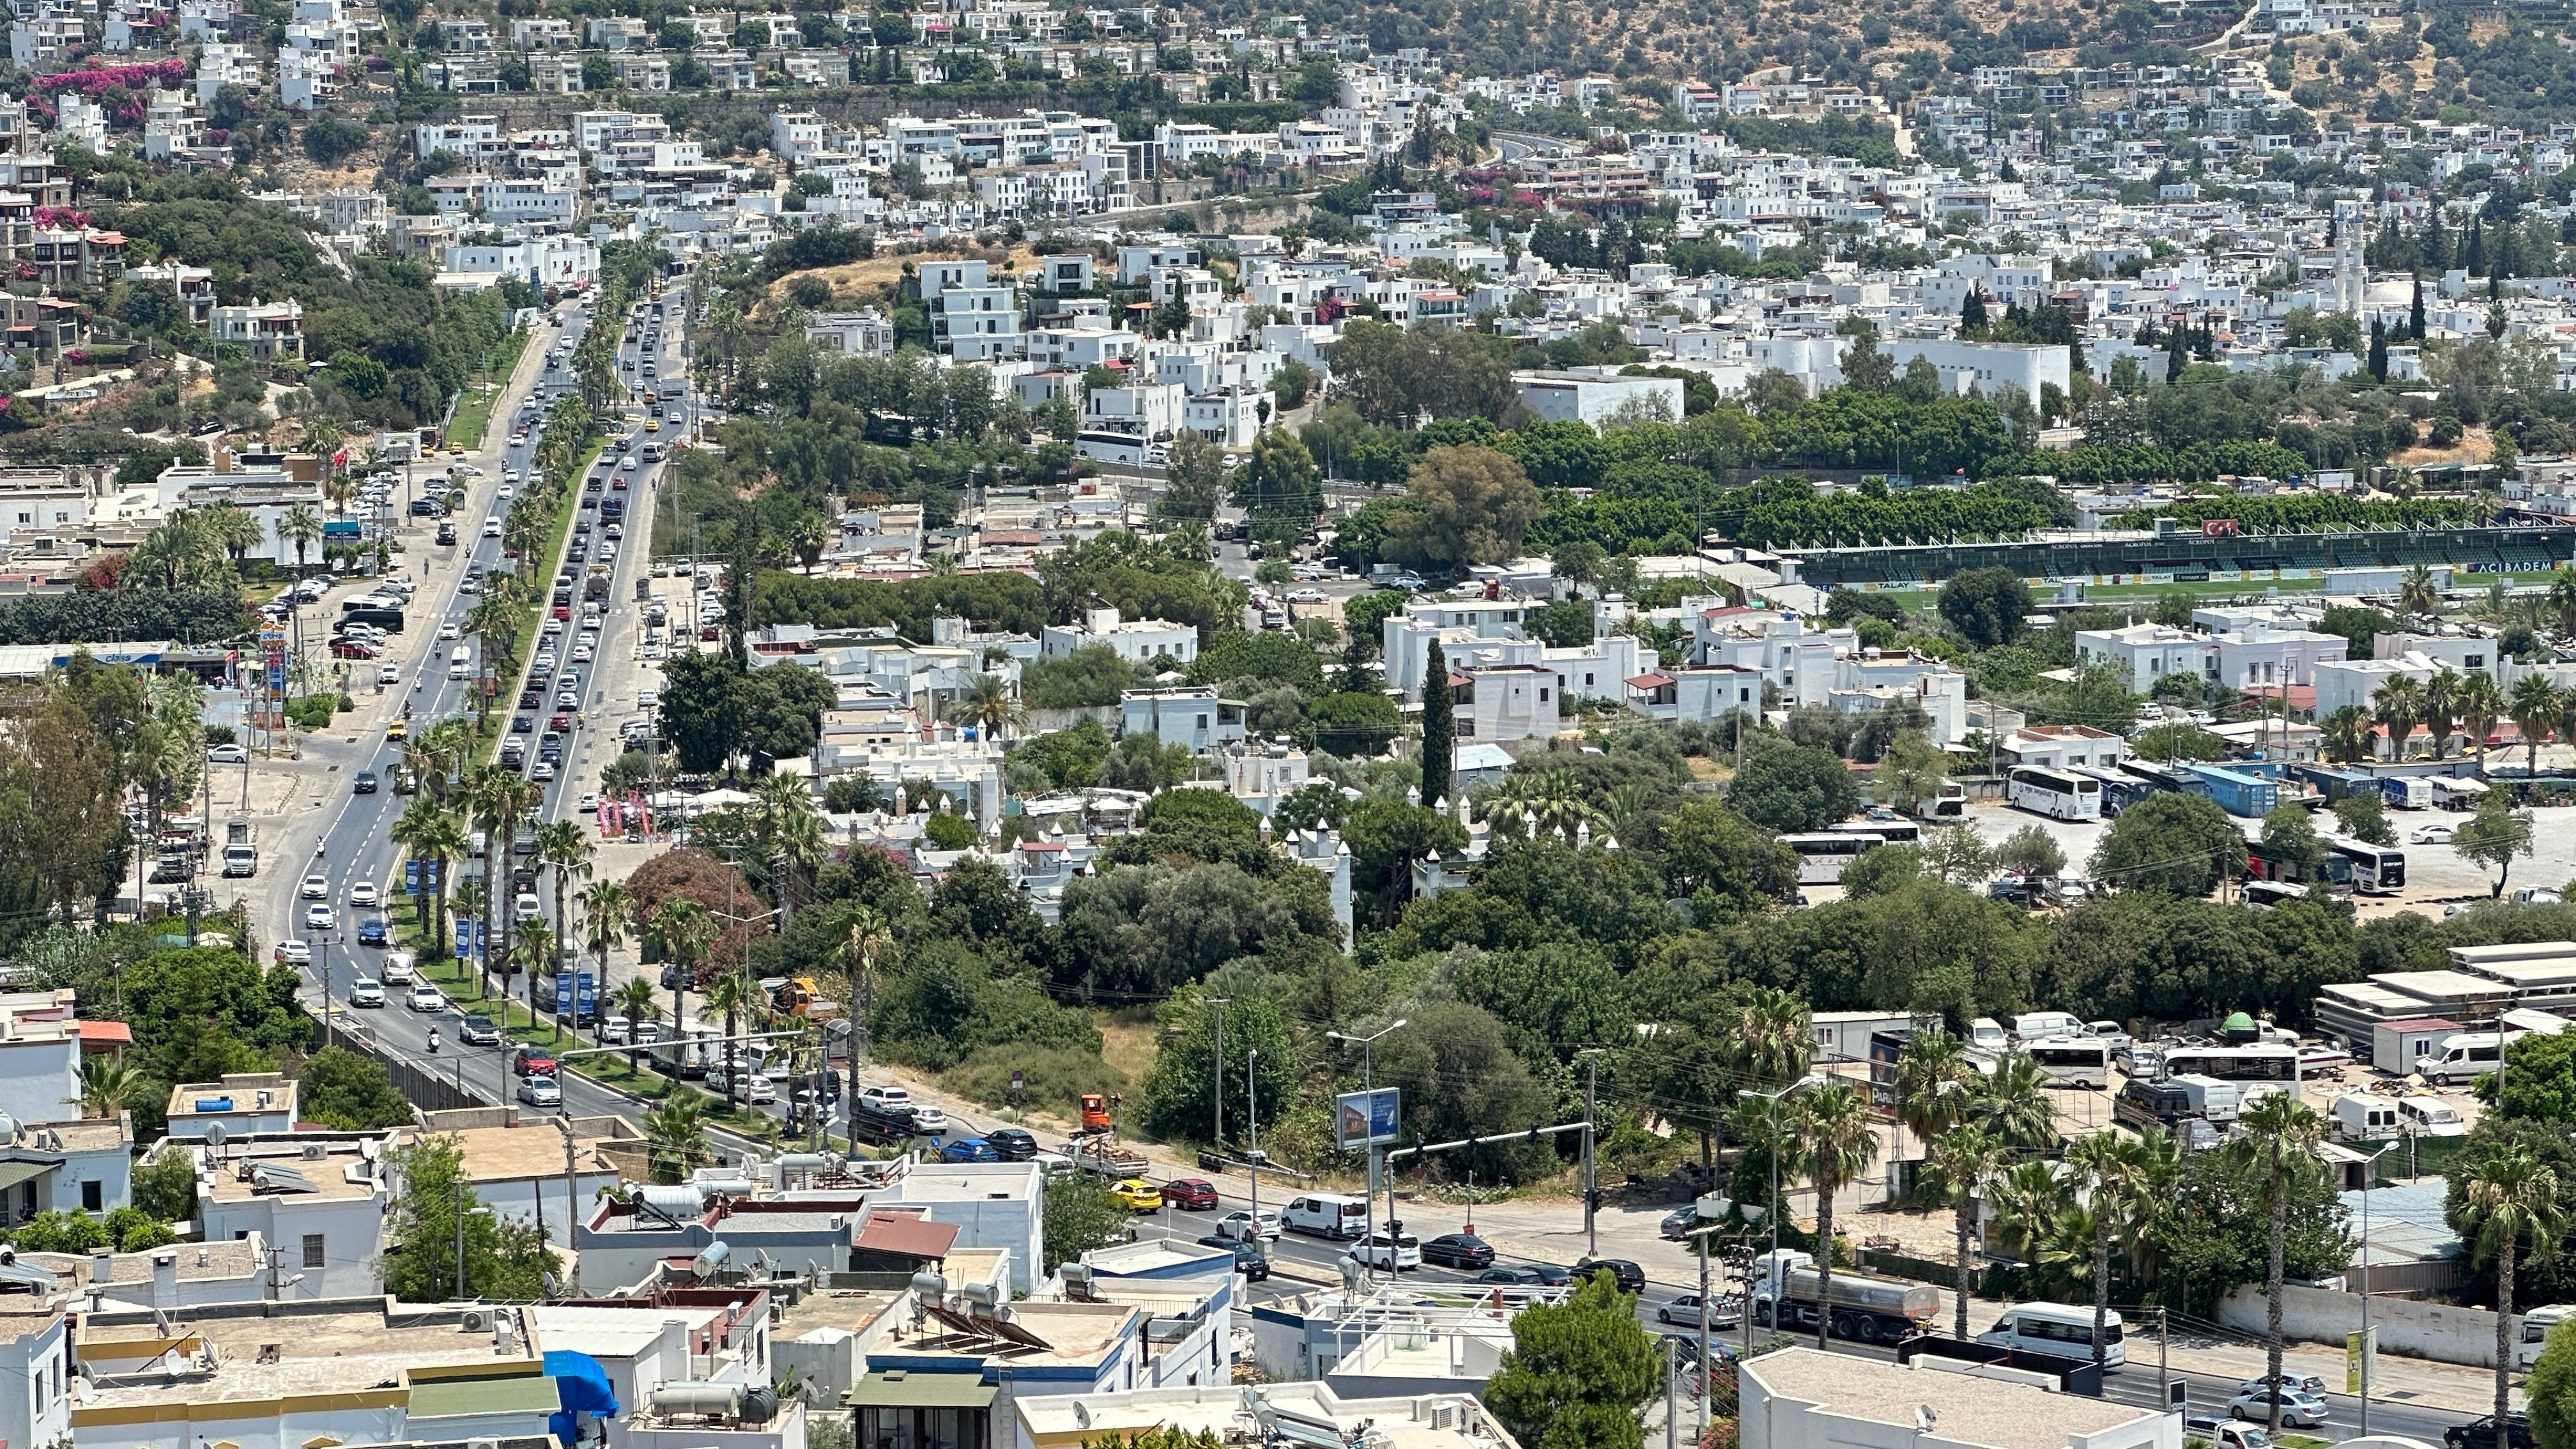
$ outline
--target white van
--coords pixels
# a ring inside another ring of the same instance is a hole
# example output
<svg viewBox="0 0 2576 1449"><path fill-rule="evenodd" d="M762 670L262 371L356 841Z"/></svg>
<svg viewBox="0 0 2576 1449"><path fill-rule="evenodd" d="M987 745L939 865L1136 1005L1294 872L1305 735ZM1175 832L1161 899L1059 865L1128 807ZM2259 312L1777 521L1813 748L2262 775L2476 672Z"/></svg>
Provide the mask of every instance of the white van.
<svg viewBox="0 0 2576 1449"><path fill-rule="evenodd" d="M1999 1053L2008 1049L2010 1043L2001 1024L1992 1018L1979 1017L1972 1022L1968 1036L1968 1045L1973 1049Z"/></svg>
<svg viewBox="0 0 2576 1449"><path fill-rule="evenodd" d="M2059 1011L2042 1011L2016 1015L2013 1020L2012 1036L2023 1042L2052 1038L2073 1037L2082 1033L2083 1023L2071 1013Z"/></svg>
<svg viewBox="0 0 2576 1449"><path fill-rule="evenodd" d="M2497 1069L2502 1037L2494 1032L2464 1033L2447 1036L2429 1054L2419 1057L2414 1064L2414 1072L2431 1080L2451 1085Z"/></svg>
<svg viewBox="0 0 2576 1449"><path fill-rule="evenodd" d="M460 644L451 652L447 673L448 678L452 680L466 680L472 675L472 650L470 645Z"/></svg>
<svg viewBox="0 0 2576 1449"><path fill-rule="evenodd" d="M1346 1195L1317 1193L1304 1195L1292 1200L1281 1213L1284 1230L1335 1239L1359 1239L1365 1234L1368 1212L1367 1204L1360 1198Z"/></svg>
<svg viewBox="0 0 2576 1449"><path fill-rule="evenodd" d="M2517 1368L2528 1369L2534 1366L2551 1329L2576 1317L2576 1305L2557 1304L2534 1307L2521 1316L2520 1334L2515 1355Z"/></svg>
<svg viewBox="0 0 2576 1449"><path fill-rule="evenodd" d="M2457 1110L2433 1097L2406 1097L2398 1099L2398 1108L2405 1130L2416 1136L2437 1137L2457 1137L2466 1135L2467 1126Z"/></svg>
<svg viewBox="0 0 2576 1449"><path fill-rule="evenodd" d="M2235 1120L2242 1106L2243 1095L2237 1083L2197 1074L2183 1074L2166 1078L2167 1083L2185 1092L2194 1113L2212 1124L2222 1126Z"/></svg>
<svg viewBox="0 0 2576 1449"><path fill-rule="evenodd" d="M2335 1099L2333 1106L2333 1124L2336 1135L2345 1141L2382 1141L2397 1137L2402 1130L2399 1103L2394 1099L2368 1093L2353 1093Z"/></svg>
<svg viewBox="0 0 2576 1449"><path fill-rule="evenodd" d="M2092 1349L2094 1314L2092 1307L2033 1301L2010 1308L1990 1329L1979 1335L1977 1342L2049 1356L2090 1361ZM2120 1315L2113 1310L2106 1315L2104 1327L2105 1367L2115 1369L2125 1365L2124 1331Z"/></svg>

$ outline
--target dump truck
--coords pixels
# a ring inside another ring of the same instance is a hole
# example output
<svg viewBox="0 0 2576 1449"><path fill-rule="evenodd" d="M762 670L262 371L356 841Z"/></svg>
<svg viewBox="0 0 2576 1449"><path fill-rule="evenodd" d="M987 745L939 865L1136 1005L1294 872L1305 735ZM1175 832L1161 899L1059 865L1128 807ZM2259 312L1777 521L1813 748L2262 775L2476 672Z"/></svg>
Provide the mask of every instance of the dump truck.
<svg viewBox="0 0 2576 1449"><path fill-rule="evenodd" d="M227 838L222 855L222 875L226 877L249 877L256 873L259 861L252 824L246 821L227 821Z"/></svg>
<svg viewBox="0 0 2576 1449"><path fill-rule="evenodd" d="M1941 1293L1930 1286L1864 1272L1838 1269L1826 1285L1808 1253L1785 1249L1757 1255L1752 1269L1757 1276L1752 1303L1753 1320L1764 1327L1811 1329L1822 1310L1832 1336L1871 1342L1899 1340L1913 1335L1940 1314Z"/></svg>
<svg viewBox="0 0 2576 1449"><path fill-rule="evenodd" d="M1112 1104L1108 1095L1099 1093L1085 1093L1080 1096L1081 1122L1078 1134L1086 1137L1106 1135L1113 1131Z"/></svg>

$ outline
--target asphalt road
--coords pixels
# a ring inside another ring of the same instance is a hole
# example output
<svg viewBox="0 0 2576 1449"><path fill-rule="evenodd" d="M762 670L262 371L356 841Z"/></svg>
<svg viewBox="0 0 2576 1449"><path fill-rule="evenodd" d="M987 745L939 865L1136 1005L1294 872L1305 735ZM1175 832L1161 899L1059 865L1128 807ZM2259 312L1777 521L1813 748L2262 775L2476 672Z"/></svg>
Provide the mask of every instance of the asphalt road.
<svg viewBox="0 0 2576 1449"><path fill-rule="evenodd" d="M272 938L308 940L315 958L303 973L317 1010L327 995L334 1029L368 1034L384 1052L449 1071L463 1089L491 1101L510 1100L506 1046L467 1047L457 1035L462 1015L478 1008L470 998L433 1014L406 1009L403 988L388 988L386 1007L360 1010L346 1004L355 979L379 975L385 951L355 944L356 925L379 910L350 907L350 889L364 880L397 898L402 855L387 833L409 802L389 787L401 746L385 739L382 721L360 725L354 745L334 732L309 742L296 769L321 771L338 782L371 768L388 784L375 794L336 793L336 803L295 818L279 839L263 842L266 868L255 895ZM469 682L448 680L445 660L454 643L437 638L443 624L462 619L477 597L458 590L471 561L487 572L507 568L500 540L480 537L482 521L507 511L498 494L506 467L527 471L535 442L510 443L521 403L535 387L568 375L542 371L542 359L561 339L578 342L587 323L577 310L560 329L541 323L528 348L529 362L496 401L485 445L464 459L484 471L468 479L466 506L455 514L461 542L442 548L431 542L435 521L397 514L405 541L404 565L420 584L390 658L400 666L411 721L419 727L470 708ZM650 571L649 520L662 465L641 465L629 478L626 532L614 564L596 659L584 669L583 701L558 777L544 788L541 819L573 818L579 798L617 749L606 663L633 655L643 618L633 603L633 581ZM565 1076L563 1108L577 1115L635 1115L631 1099L577 1077ZM326 876L339 919L334 931L306 931L299 883L315 872ZM677 325L666 326L656 361L670 370L655 382L686 384ZM661 439L684 437L695 398L666 405ZM306 635L326 634L340 602L334 596L315 606ZM674 322L686 296L676 287L662 299ZM554 894L542 877L537 895L550 912ZM361 682L351 691L367 702L372 685ZM560 559L548 561L539 577L550 580ZM499 703L516 704L515 679ZM435 1056L428 1049L433 1027L442 1040ZM640 370L620 374L640 389ZM376 660L352 677L370 679ZM554 712L552 686L546 688L547 715ZM637 345L619 351L641 362Z"/></svg>

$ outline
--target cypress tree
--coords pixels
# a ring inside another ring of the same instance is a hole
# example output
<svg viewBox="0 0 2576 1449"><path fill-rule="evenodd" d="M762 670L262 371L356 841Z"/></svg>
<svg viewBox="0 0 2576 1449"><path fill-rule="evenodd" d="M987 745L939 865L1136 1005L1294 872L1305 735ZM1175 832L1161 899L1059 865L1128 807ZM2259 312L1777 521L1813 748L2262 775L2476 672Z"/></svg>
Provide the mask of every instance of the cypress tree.
<svg viewBox="0 0 2576 1449"><path fill-rule="evenodd" d="M1454 729L1453 706L1444 651L1436 638L1429 645L1426 655L1422 700L1421 804L1435 809L1452 784L1454 753Z"/></svg>
<svg viewBox="0 0 2576 1449"><path fill-rule="evenodd" d="M2420 276L2413 279L2413 287L2408 327L2408 331L2412 340L2421 342L2425 335L2425 318L2424 299Z"/></svg>
<svg viewBox="0 0 2576 1449"><path fill-rule="evenodd" d="M1984 331L1988 324L1987 311L1981 288L1972 287L1963 304L1961 319L1961 335L1966 336Z"/></svg>
<svg viewBox="0 0 2576 1449"><path fill-rule="evenodd" d="M2482 217L2473 217L2467 240L2460 257L2460 265L2473 276L2485 269L2485 248L2483 234Z"/></svg>
<svg viewBox="0 0 2576 1449"><path fill-rule="evenodd" d="M2374 318L2371 325L2367 363L2368 370L2375 380L2385 381L2387 373L2387 342L2384 325L2380 319Z"/></svg>

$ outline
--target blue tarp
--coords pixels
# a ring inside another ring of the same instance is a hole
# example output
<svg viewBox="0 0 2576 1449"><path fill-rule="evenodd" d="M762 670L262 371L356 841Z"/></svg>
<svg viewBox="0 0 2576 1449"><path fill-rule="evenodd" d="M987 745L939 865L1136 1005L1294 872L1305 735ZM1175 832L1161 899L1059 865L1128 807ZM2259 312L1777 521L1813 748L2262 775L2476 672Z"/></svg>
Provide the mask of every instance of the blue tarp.
<svg viewBox="0 0 2576 1449"><path fill-rule="evenodd" d="M578 1442L579 1414L588 1413L598 1417L614 1417L621 1411L613 1387L600 1363L586 1354L567 1350L550 1350L542 1356L543 1373L557 1382L562 1411L550 1417L549 1428L560 1443L569 1446Z"/></svg>

